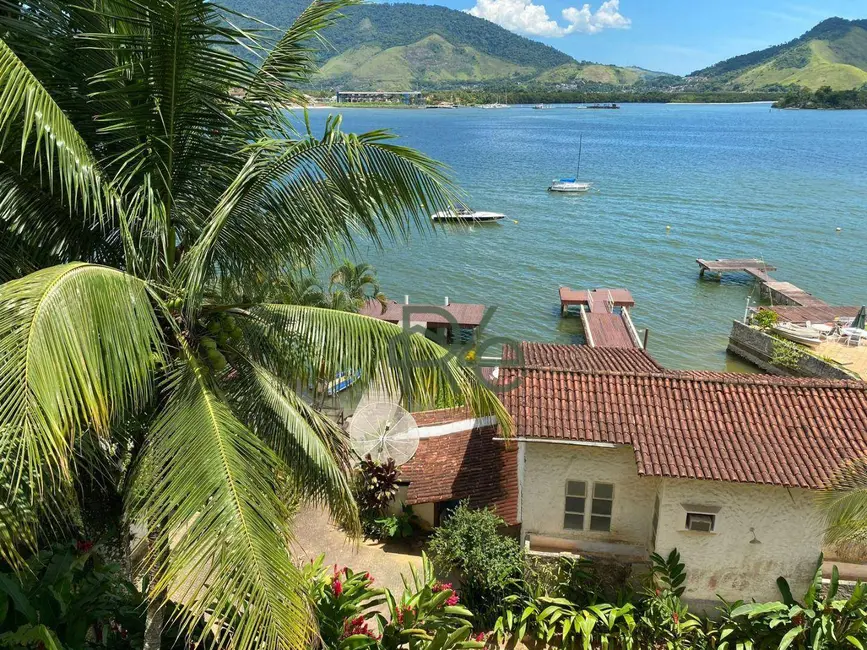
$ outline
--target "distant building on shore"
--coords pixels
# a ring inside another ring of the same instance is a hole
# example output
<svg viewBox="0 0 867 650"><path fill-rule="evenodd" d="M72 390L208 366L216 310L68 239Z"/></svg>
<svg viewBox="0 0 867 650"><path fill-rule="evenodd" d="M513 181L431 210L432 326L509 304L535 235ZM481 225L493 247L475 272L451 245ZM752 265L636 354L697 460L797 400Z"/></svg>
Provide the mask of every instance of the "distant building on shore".
<svg viewBox="0 0 867 650"><path fill-rule="evenodd" d="M423 105L424 99L420 91L337 91L336 98L337 103L387 103L413 105Z"/></svg>

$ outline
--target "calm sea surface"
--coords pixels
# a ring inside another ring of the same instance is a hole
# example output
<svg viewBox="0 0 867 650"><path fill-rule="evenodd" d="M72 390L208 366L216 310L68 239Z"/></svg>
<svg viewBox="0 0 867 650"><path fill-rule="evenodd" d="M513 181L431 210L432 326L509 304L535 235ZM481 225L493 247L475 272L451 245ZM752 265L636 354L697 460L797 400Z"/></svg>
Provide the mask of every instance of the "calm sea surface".
<svg viewBox="0 0 867 650"><path fill-rule="evenodd" d="M632 314L637 327L650 329L648 350L667 367L742 370L749 369L724 351L732 319L741 318L754 284L747 278L731 278L721 282L699 281L695 257L761 257L778 267L775 278L792 282L832 304L859 305L867 301L867 111L776 111L765 105L626 105L616 112L556 108L542 111L529 108L434 110L349 109L344 112L345 130L362 131L388 127L401 136L400 143L414 147L447 164L474 209L504 212L509 218L500 224L443 230L380 250L362 243L359 257L376 265L387 295L398 300L408 293L413 301L478 302L498 307L490 333L534 341L581 342L579 319L558 316L558 287L627 287L638 302ZM598 191L582 196L551 195L545 189L553 177L574 175L580 135L584 134L581 179L592 181ZM313 126L321 126L330 110L311 110Z"/></svg>

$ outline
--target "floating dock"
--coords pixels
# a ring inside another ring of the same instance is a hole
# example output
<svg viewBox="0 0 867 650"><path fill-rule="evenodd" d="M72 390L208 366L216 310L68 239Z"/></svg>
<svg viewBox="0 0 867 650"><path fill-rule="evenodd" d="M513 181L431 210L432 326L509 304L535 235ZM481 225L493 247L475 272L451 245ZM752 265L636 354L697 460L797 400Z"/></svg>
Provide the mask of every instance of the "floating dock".
<svg viewBox="0 0 867 650"><path fill-rule="evenodd" d="M769 275L769 271L776 271L777 268L758 259L728 259L706 260L700 258L696 260L700 268L700 276L704 276L709 272L720 278L726 272L744 272L756 278L760 282L762 293L770 298L774 305L785 305L799 307L808 307L825 308L830 307L827 303L789 282L777 281Z"/></svg>
<svg viewBox="0 0 867 650"><path fill-rule="evenodd" d="M627 289L606 289L574 290L567 287L560 287L560 307L563 317L576 308L580 314L587 343L591 347L626 348L644 348L631 319L629 309L635 306L635 301Z"/></svg>

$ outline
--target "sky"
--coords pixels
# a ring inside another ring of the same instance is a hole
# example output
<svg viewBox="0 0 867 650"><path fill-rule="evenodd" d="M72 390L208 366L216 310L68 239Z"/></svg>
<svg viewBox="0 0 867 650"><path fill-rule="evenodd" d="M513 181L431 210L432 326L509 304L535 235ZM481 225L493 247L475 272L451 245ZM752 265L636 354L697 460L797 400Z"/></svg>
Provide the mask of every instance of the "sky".
<svg viewBox="0 0 867 650"><path fill-rule="evenodd" d="M587 4L570 0L424 0L428 4L440 4L488 19L512 31L546 43L578 59L625 66L634 65L649 69L679 74L686 74L727 58L791 40L828 17L867 18L867 0L593 0Z"/></svg>

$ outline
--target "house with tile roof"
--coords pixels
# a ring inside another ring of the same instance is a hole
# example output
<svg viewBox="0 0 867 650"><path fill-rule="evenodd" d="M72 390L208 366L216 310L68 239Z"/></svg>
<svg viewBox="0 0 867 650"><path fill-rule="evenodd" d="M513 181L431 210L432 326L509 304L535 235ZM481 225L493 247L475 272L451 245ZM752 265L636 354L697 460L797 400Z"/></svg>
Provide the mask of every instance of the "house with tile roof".
<svg viewBox="0 0 867 650"><path fill-rule="evenodd" d="M664 554L677 547L689 571L686 596L695 602L747 598L776 599L775 579L784 574L796 592L807 585L823 545L824 519L815 498L849 462L867 455L867 384L855 381L837 381L712 372L666 371L643 351L523 343L523 367L499 369L504 383L519 377L518 387L500 396L514 420L514 439L505 442L490 422L482 426L464 416L427 414L428 422L451 418L464 430L460 439L453 433L424 437L406 475L416 504L430 503L431 517L444 508L436 503L469 497L476 505L493 505L534 552L566 552L611 558L636 565L646 562L651 551ZM462 468L464 459L477 475L471 482ZM488 496L479 491L494 484L500 487Z"/></svg>

